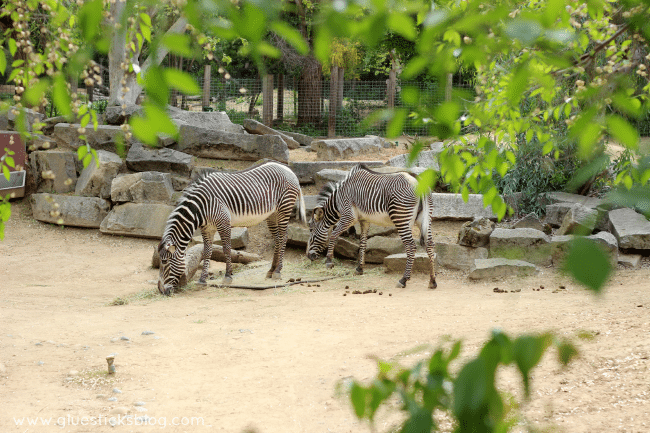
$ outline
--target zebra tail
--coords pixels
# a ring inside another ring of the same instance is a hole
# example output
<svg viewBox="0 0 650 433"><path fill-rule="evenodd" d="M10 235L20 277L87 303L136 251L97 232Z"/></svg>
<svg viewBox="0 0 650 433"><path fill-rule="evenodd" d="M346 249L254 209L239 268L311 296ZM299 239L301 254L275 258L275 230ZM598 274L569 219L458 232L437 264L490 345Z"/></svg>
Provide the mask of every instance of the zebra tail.
<svg viewBox="0 0 650 433"><path fill-rule="evenodd" d="M301 189L299 189L299 195L298 200L296 200L296 212L298 219L304 223L305 224L307 224L306 209Z"/></svg>
<svg viewBox="0 0 650 433"><path fill-rule="evenodd" d="M420 241L420 245L424 247L426 244L426 235L430 229L431 221L431 196L429 191L425 195L420 197L420 204L421 202L420 212L417 218L420 219L420 230L421 234Z"/></svg>

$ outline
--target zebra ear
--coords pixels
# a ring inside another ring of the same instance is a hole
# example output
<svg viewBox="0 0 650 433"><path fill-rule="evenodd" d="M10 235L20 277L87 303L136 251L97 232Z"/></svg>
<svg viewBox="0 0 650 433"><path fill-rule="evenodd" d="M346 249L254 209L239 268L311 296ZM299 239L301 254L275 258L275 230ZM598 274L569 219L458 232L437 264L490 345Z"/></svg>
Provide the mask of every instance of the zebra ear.
<svg viewBox="0 0 650 433"><path fill-rule="evenodd" d="M318 221L322 220L323 216L324 216L324 212L322 207L318 207L314 209L314 214L313 212L314 217L314 221Z"/></svg>

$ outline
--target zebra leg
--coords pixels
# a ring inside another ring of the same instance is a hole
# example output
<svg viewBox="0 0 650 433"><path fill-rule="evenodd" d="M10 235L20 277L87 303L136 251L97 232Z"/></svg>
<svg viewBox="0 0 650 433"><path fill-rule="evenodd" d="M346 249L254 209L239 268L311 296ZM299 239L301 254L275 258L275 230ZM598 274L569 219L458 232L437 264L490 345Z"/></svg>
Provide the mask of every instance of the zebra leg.
<svg viewBox="0 0 650 433"><path fill-rule="evenodd" d="M207 284L207 280L210 263L212 252L212 244L214 236L216 230L213 228L202 228L201 232L204 244L204 248L202 256L203 262L203 267L202 272L199 279L198 284L204 285Z"/></svg>
<svg viewBox="0 0 650 433"><path fill-rule="evenodd" d="M405 269L404 273L403 278L399 280L396 287L399 288L403 288L406 286L406 282L410 279L415 256L416 246L415 242L413 238L410 226L407 225L398 227L398 232L401 239L405 247L407 257Z"/></svg>
<svg viewBox="0 0 650 433"><path fill-rule="evenodd" d="M369 222L360 220L359 222L361 227L360 240L360 245L358 261L358 265L355 271L355 275L363 275L363 267L365 263L365 254L367 243L367 237L369 226Z"/></svg>
<svg viewBox="0 0 650 433"><path fill-rule="evenodd" d="M279 253L279 233L277 221L277 214L272 214L267 220L267 225L272 236L274 240L274 253L272 262L271 267L267 273L265 278L272 278L276 269L278 265Z"/></svg>
<svg viewBox="0 0 650 433"><path fill-rule="evenodd" d="M219 234L223 244L223 250L226 260L226 271L224 277L222 281L222 285L228 285L232 283L232 268L231 245L231 228L229 223L217 228Z"/></svg>
<svg viewBox="0 0 650 433"><path fill-rule="evenodd" d="M334 227L330 235L328 245L328 249L326 257L326 268L331 269L334 265L332 262L334 249L336 242L341 233L347 230L350 226L354 224L354 216L347 214L342 214L338 222Z"/></svg>
<svg viewBox="0 0 650 433"><path fill-rule="evenodd" d="M283 267L283 260L285 252L288 235L288 225L290 216L286 214L286 216L279 218L276 240L274 259L276 261L276 265L273 273L272 278L277 280L281 279L281 271Z"/></svg>
<svg viewBox="0 0 650 433"><path fill-rule="evenodd" d="M426 241L425 245L427 253L429 258L430 280L429 285L429 289L437 289L435 266L435 245L432 234L430 228L427 232L425 237Z"/></svg>

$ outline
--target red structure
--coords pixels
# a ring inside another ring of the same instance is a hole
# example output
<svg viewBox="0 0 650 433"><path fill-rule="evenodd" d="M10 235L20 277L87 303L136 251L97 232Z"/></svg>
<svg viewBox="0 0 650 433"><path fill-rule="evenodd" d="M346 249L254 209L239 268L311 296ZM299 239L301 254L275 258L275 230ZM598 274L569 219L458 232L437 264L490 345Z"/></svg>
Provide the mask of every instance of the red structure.
<svg viewBox="0 0 650 433"><path fill-rule="evenodd" d="M19 133L12 131L0 131L0 157L6 154L7 150L14 153L11 156L15 162L15 167L8 167L10 172L10 178L8 182L0 170L0 197L4 198L8 194L13 198L17 198L24 197L25 191L25 181L26 173L25 168L27 157L25 145L21 139Z"/></svg>

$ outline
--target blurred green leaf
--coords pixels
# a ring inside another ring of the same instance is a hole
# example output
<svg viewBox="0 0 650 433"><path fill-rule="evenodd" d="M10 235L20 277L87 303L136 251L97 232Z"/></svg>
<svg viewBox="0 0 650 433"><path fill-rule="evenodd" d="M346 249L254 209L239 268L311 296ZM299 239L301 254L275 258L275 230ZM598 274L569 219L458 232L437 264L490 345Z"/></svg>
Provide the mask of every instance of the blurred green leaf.
<svg viewBox="0 0 650 433"><path fill-rule="evenodd" d="M57 74L54 80L54 84L52 90L52 98L58 112L63 116L68 117L72 115L72 104L70 96L68 91L66 82L63 74Z"/></svg>
<svg viewBox="0 0 650 433"><path fill-rule="evenodd" d="M162 42L169 50L173 54L185 57L193 57L193 52L191 46L190 36L185 34L171 33L163 35Z"/></svg>
<svg viewBox="0 0 650 433"><path fill-rule="evenodd" d="M600 245L592 240L581 237L579 237L571 241L568 253L565 259L563 269L569 273L573 278L588 289L597 293L601 292L612 270L608 257Z"/></svg>
<svg viewBox="0 0 650 433"><path fill-rule="evenodd" d="M523 384L526 397L530 396L530 372L539 362L546 349L551 343L550 339L548 335L534 336L528 335L524 335L515 339L512 346L513 354L513 358L522 376Z"/></svg>
<svg viewBox="0 0 650 433"><path fill-rule="evenodd" d="M282 21L273 21L271 25L271 29L290 44L297 50L299 54L303 55L307 55L309 48L308 44L304 39L299 31L292 27L288 24Z"/></svg>
<svg viewBox="0 0 650 433"><path fill-rule="evenodd" d="M6 71L7 63L7 62L4 50L0 49L0 73L4 76Z"/></svg>
<svg viewBox="0 0 650 433"><path fill-rule="evenodd" d="M638 131L623 118L621 116L613 115L609 115L606 119L609 133L622 145L629 149L634 150L638 149L639 139L639 135Z"/></svg>
<svg viewBox="0 0 650 433"><path fill-rule="evenodd" d="M166 81L170 87L174 88L188 95L196 95L201 94L201 89L190 74L174 68L166 68L163 73Z"/></svg>
<svg viewBox="0 0 650 433"><path fill-rule="evenodd" d="M364 416L366 408L366 398L367 392L365 388L354 382L351 387L350 393L350 397L355 413L358 418L362 418Z"/></svg>

